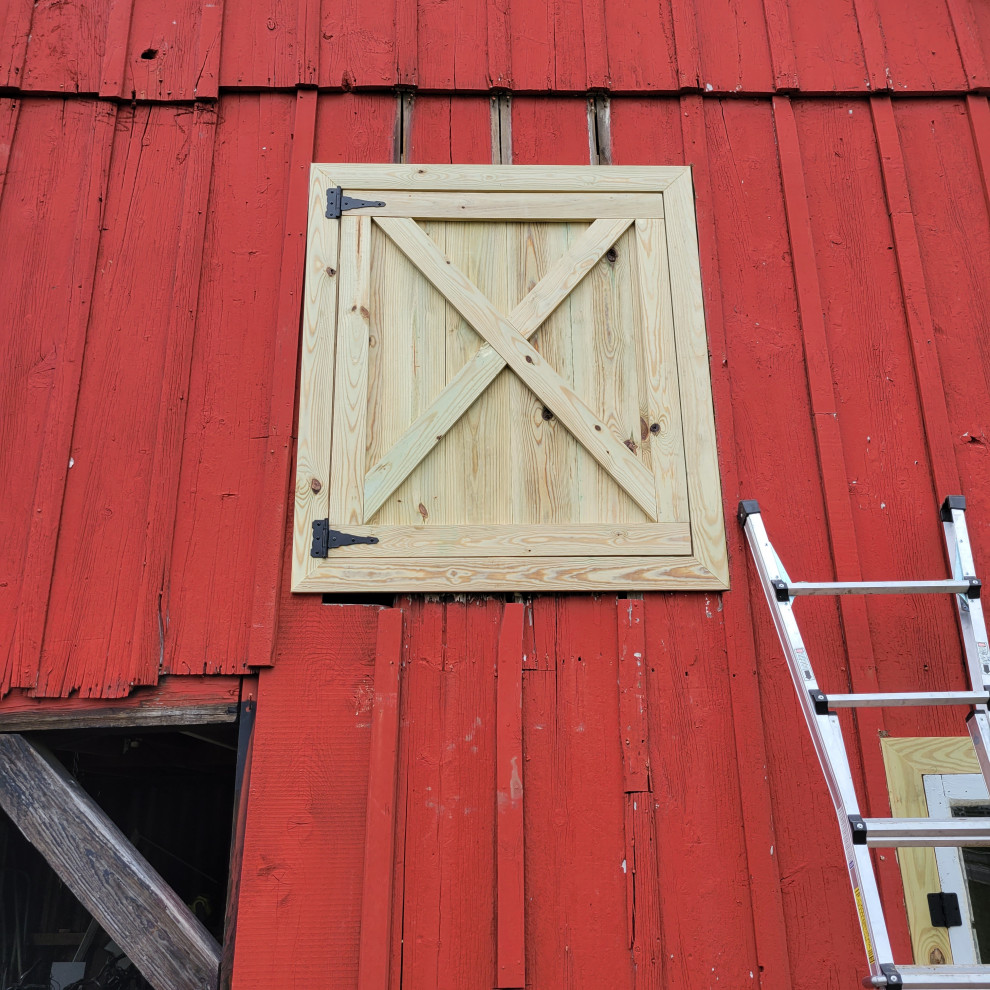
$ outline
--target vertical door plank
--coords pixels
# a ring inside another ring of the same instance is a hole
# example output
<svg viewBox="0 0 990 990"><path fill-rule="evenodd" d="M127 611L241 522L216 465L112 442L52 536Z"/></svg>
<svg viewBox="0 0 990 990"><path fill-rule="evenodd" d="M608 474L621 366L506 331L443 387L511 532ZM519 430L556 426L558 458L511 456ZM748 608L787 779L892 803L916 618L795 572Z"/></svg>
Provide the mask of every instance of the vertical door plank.
<svg viewBox="0 0 990 990"><path fill-rule="evenodd" d="M359 990L382 990L388 986L390 931L392 912L392 888L396 808L396 780L398 764L398 712L402 638L402 613L400 609L384 609L379 616L375 665L374 699L368 793L358 984Z"/></svg>
<svg viewBox="0 0 990 990"><path fill-rule="evenodd" d="M576 485L577 443L550 410L514 376L510 380L512 419L519 431L513 468L514 476L512 518L515 523L552 524L574 519L578 495ZM529 294L551 266L570 248L572 224L514 224L513 236L521 294ZM550 365L569 383L573 382L569 312L569 300L565 301L553 312L534 336L533 343Z"/></svg>
<svg viewBox="0 0 990 990"><path fill-rule="evenodd" d="M640 370L641 426L641 456L655 475L659 519L674 521L688 521L687 479L684 454L669 270L663 220L637 220L636 225L636 246L635 281L639 305L637 317L637 365Z"/></svg>
<svg viewBox="0 0 990 990"><path fill-rule="evenodd" d="M510 524L512 500L512 431L520 428L511 422L509 372L503 370L441 440L449 493L453 502L446 514L452 524L471 522L467 513L477 511L494 524ZM508 224L464 222L447 224L447 255L501 312L508 313L516 303ZM446 310L447 332L446 358L448 382L470 361L484 344L483 339L448 302Z"/></svg>
<svg viewBox="0 0 990 990"><path fill-rule="evenodd" d="M522 723L522 650L524 610L523 604L513 603L505 606L497 657L496 737L497 865L497 988L525 988L525 910L523 838Z"/></svg>
<svg viewBox="0 0 990 990"><path fill-rule="evenodd" d="M365 470L385 457L414 420L429 406L444 384L444 325L447 306L442 296L420 274L399 249L379 228L373 228L373 279L369 341L368 425ZM365 501L366 520L388 525L406 525L439 522L437 508L441 501L442 472L427 458L391 493L379 508ZM443 244L442 224L424 224L424 229Z"/></svg>
<svg viewBox="0 0 990 990"><path fill-rule="evenodd" d="M293 586L305 577L308 569L312 522L328 516L328 499L330 488L329 462L333 415L335 324L337 308L340 224L326 219L324 213L328 183L318 169L312 169L303 314L301 377L300 388L292 574Z"/></svg>
<svg viewBox="0 0 990 990"><path fill-rule="evenodd" d="M371 257L371 220L367 217L343 217L340 222L340 249L344 263L338 277L339 286L331 458L333 466L329 504L329 518L333 524L360 524L364 522L364 480L365 476L368 391L368 356L370 317Z"/></svg>

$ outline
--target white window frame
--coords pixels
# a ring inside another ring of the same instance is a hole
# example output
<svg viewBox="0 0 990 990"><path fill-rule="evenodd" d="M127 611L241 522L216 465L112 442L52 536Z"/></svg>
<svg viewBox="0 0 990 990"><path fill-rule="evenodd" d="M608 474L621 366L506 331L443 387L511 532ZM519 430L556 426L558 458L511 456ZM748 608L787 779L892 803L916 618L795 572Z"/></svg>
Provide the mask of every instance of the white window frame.
<svg viewBox="0 0 990 990"><path fill-rule="evenodd" d="M961 848L941 847L934 850L941 889L943 893L954 893L958 897L963 924L948 929L953 961L956 965L981 964ZM929 817L935 819L947 819L952 817L952 807L957 805L990 804L990 795L981 774L928 774L923 777Z"/></svg>

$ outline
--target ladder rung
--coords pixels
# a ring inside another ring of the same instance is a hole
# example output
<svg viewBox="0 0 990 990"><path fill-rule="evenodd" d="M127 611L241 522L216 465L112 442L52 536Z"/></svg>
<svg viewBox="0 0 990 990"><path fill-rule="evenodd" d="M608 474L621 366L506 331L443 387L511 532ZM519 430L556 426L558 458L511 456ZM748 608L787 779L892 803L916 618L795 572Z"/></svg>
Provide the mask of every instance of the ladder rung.
<svg viewBox="0 0 990 990"><path fill-rule="evenodd" d="M984 691L957 691L955 692L915 692L881 693L827 694L827 706L835 708L918 706L957 705L990 705L990 694Z"/></svg>
<svg viewBox="0 0 990 990"><path fill-rule="evenodd" d="M787 582L779 580L772 581L778 601L786 602L790 598L801 596L850 595L867 594L963 594L970 598L980 598L981 584L977 578L961 580L912 581L822 582Z"/></svg>
<svg viewBox="0 0 990 990"><path fill-rule="evenodd" d="M901 983L897 985L905 990L953 990L953 988L982 988L986 990L990 987L990 967L977 965L901 966L897 965L896 970L901 979ZM881 987L890 986L883 977L868 977L862 981L865 987ZM878 979L884 982L873 982Z"/></svg>
<svg viewBox="0 0 990 990"><path fill-rule="evenodd" d="M865 845L875 848L906 847L949 847L990 846L990 818L958 818L941 820L927 819L894 818L890 819L862 819L866 827ZM857 834L854 826L855 841L863 845L861 834Z"/></svg>

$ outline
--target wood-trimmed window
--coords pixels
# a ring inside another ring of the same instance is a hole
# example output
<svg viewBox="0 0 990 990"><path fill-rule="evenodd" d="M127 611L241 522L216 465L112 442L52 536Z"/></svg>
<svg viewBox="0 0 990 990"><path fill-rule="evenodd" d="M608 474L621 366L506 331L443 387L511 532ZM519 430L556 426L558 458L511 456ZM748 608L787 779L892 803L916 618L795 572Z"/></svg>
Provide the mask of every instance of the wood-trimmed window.
<svg viewBox="0 0 990 990"><path fill-rule="evenodd" d="M892 815L905 818L948 817L942 809L930 808L925 786L931 792L935 778L948 779L980 774L980 767L970 737L913 737L909 738L885 738L881 740ZM942 875L937 858L938 854L957 857L960 851L955 848L939 850L929 847L897 849L897 857L901 874L914 960L917 965L933 965L972 962L972 959L955 959L952 942L963 935L972 940L974 936L969 926L969 910L965 891L959 889L961 911L966 932L933 925L927 895L943 891Z"/></svg>
<svg viewBox="0 0 990 990"><path fill-rule="evenodd" d="M302 360L292 587L296 591L461 591L623 589L724 589L728 578L691 176L688 168L313 165L312 173Z"/></svg>

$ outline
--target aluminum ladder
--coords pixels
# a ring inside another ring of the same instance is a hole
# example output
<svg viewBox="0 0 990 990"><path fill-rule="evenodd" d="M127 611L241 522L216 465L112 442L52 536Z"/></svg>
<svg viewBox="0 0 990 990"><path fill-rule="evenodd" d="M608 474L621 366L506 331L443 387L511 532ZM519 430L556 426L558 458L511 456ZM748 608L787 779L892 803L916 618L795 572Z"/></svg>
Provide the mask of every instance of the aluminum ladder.
<svg viewBox="0 0 990 990"><path fill-rule="evenodd" d="M741 500L738 511L785 654L790 672L836 811L870 971L863 986L941 990L953 988L990 988L990 965L895 965L870 854L870 848L908 846L990 846L990 818L930 819L864 819L861 815L838 717L832 709L844 707L963 705L971 707L967 722L985 782L990 790L990 652L965 517L965 497L952 495L944 500L940 512L952 573L951 579L928 581L834 582L792 582L769 541L757 501ZM956 603L966 658L970 691L826 694L817 682L793 612L794 598L809 595L878 594L953 594Z"/></svg>

